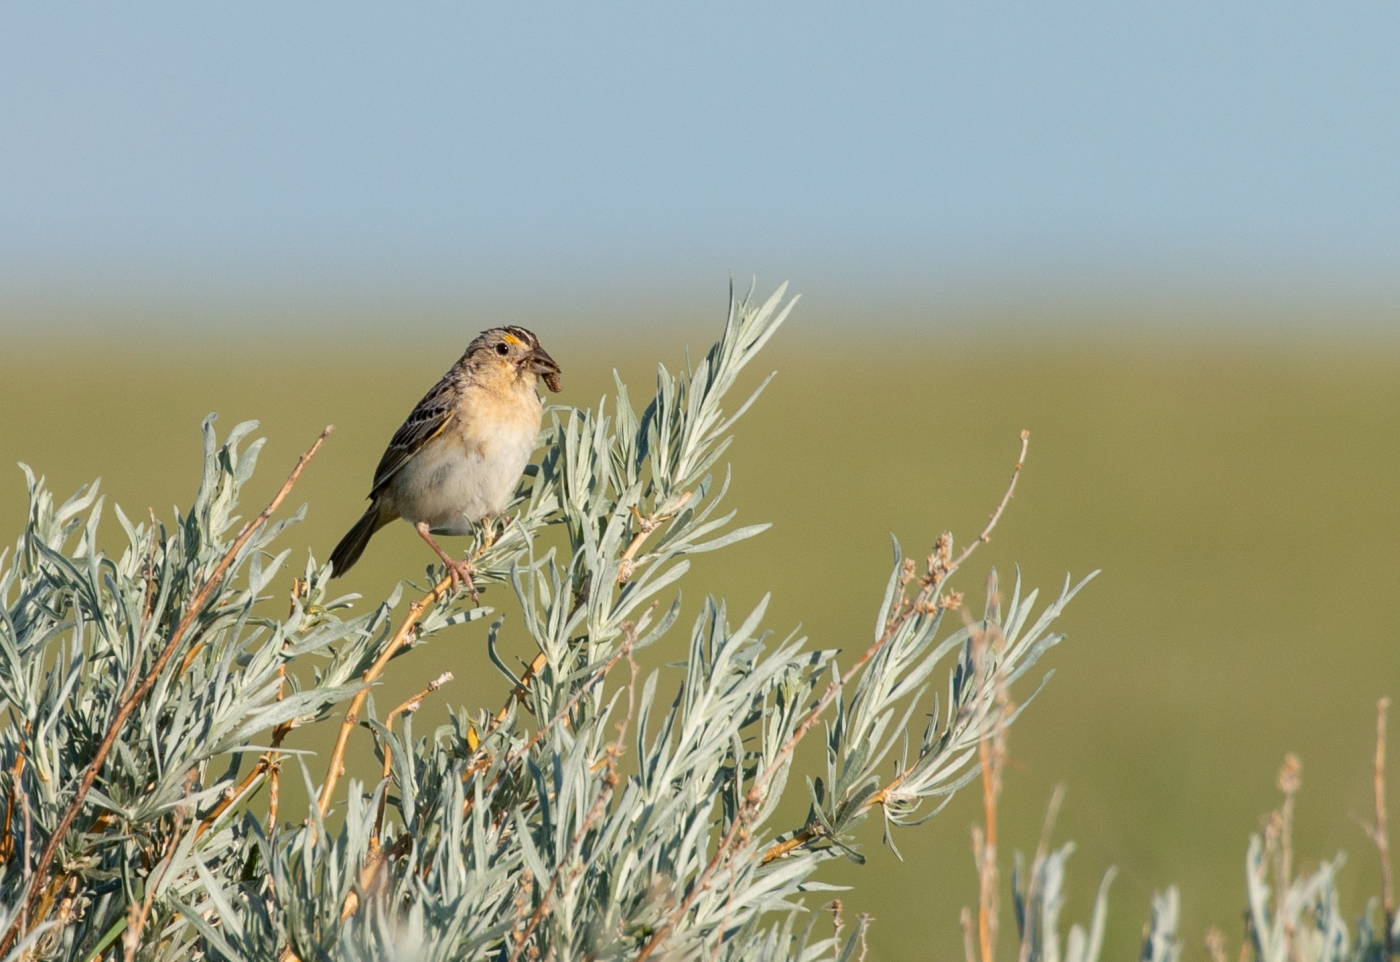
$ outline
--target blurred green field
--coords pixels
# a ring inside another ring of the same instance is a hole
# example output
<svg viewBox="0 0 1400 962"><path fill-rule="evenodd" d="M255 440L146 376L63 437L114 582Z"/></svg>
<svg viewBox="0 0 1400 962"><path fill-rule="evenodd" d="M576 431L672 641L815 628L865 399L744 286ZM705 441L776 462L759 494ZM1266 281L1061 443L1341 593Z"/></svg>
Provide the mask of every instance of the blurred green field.
<svg viewBox="0 0 1400 962"><path fill-rule="evenodd" d="M707 591L745 612L771 589L768 625L782 633L800 624L815 646L864 647L888 572L890 531L918 555L947 527L962 541L976 534L1004 488L1023 426L1033 433L1026 476L995 538L958 578L973 601L990 565L1053 592L1066 575L1104 569L1061 623L1071 637L1041 663L1058 674L1012 731L1002 822L1003 873L1009 876L1011 849L1033 850L1046 800L1057 781L1069 788L1056 839L1077 841L1063 922L1085 920L1102 870L1118 864L1106 957L1133 958L1152 890L1181 885L1187 958L1202 958L1201 932L1218 924L1239 944L1246 838L1276 801L1275 773L1286 750L1304 760L1296 849L1305 865L1345 848L1344 909L1353 918L1378 886L1377 859L1351 816L1369 817L1374 702L1382 694L1400 695L1396 602L1400 597L1400 348L1299 341L1269 346L1231 338L1185 341L1036 337L1023 341L803 331L801 309L748 381L776 368L781 373L739 428L732 455L737 523L773 520L769 533L715 555L700 556L682 585L690 620ZM28 339L0 357L0 463L29 462L63 496L94 476L130 516L190 503L199 473L199 419L218 410L221 429L258 417L269 440L245 512L253 515L325 423L338 428L291 498L310 504L308 520L288 537L299 570L309 546L321 559L359 513L373 467L392 430L475 330L464 330L453 343L426 352L414 338L313 349L308 340L197 344L111 343L101 350ZM899 837L903 861L880 849L878 825L868 832L866 867L835 866L829 879L859 884L846 904L875 916L870 955L881 960L958 958L958 909L977 898L967 831L979 808L969 791L934 820ZM707 331L629 340L620 330L584 339L555 334L542 322L536 328L565 369L564 403L594 405L619 367L639 403L649 396L654 361L680 364L684 344L703 352ZM430 731L446 702L499 706L507 689L484 655L484 624L463 627L395 662L379 705L392 704L446 667L458 679L420 713L415 730ZM377 601L399 577L420 578L432 556L404 524L380 534L345 585ZM22 475L0 470L0 539L9 543L25 516ZM497 588L483 600L511 613L514 599ZM367 738L352 774L370 775ZM328 735L309 732L301 747L327 747ZM674 659L682 631L651 662ZM508 644L526 651L507 621Z"/></svg>

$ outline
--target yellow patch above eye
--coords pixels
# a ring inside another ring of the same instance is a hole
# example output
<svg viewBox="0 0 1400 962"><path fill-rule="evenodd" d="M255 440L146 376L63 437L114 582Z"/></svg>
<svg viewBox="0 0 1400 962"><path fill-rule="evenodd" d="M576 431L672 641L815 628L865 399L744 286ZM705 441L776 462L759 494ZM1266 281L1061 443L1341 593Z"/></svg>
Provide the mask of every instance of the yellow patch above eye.
<svg viewBox="0 0 1400 962"><path fill-rule="evenodd" d="M507 343L515 347L523 347L525 346L517 337L512 334L507 333L503 335L503 340Z"/></svg>

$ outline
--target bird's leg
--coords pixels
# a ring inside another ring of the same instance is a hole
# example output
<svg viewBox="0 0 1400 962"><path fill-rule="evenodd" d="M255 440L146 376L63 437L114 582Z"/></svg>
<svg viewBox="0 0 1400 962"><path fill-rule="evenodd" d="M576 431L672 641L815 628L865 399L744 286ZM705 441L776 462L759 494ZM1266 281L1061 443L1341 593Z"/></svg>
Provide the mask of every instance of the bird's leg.
<svg viewBox="0 0 1400 962"><path fill-rule="evenodd" d="M428 524L422 520L414 525L415 529L440 558L446 567L451 578L454 594L464 583L473 600L473 603L479 605L480 600L471 576L472 568L469 562L454 559L446 553L431 535Z"/></svg>

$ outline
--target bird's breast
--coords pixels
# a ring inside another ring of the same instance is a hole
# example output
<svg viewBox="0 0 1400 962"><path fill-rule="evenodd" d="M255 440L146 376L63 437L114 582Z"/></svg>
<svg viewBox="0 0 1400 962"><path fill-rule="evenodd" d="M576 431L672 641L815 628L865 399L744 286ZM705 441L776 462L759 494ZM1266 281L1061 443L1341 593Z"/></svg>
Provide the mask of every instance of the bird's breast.
<svg viewBox="0 0 1400 962"><path fill-rule="evenodd" d="M535 445L541 423L542 407L534 392L502 398L497 392L467 389L463 395L452 424L412 459L395 480L400 513L411 521L426 521L435 532L458 535L470 531L470 523L504 512Z"/></svg>

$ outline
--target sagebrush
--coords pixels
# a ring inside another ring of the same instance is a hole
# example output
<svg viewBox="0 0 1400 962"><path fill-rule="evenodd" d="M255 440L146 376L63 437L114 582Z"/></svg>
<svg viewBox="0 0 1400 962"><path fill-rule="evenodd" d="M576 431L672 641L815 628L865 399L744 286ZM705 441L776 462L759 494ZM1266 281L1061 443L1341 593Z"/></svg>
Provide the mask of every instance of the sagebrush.
<svg viewBox="0 0 1400 962"><path fill-rule="evenodd" d="M240 526L238 500L262 446L245 422L221 440L205 421L203 478L190 510L166 523L114 513L127 543L116 555L98 549L103 502L94 485L60 504L28 468L29 519L13 551L0 554L0 694L7 712L0 748L6 815L0 830L0 920L5 958L186 960L193 958L316 960L848 959L864 952L865 923L819 926L831 897L814 873L829 858L863 860L854 829L873 814L893 850L895 829L925 821L983 769L978 757L1020 714L1007 693L1060 638L1051 625L1082 585L1068 581L1045 607L1017 581L1006 600L993 577L981 615L970 616L949 581L987 531L958 552L945 534L920 565L896 555L869 639L836 639L846 654L764 629L764 606L732 618L721 599L704 599L683 629L679 586L693 554L721 549L766 527L735 527L723 506L731 475L718 469L735 423L764 388L726 412L727 392L792 310L781 289L764 303L732 297L721 337L699 363L677 374L659 368L655 398L638 415L623 384L596 410L550 407L537 455L503 520L479 527L466 546L477 586L508 586L514 600L501 611L468 605L445 576L421 589L405 585L362 615L329 593L329 568L309 557L292 578L278 539L303 513L273 520L314 446L265 512ZM435 687L381 714L371 691L396 656L449 627L494 617L484 629L488 654L503 676L499 706L452 709L450 722L424 737L413 732L413 712ZM1022 958L1059 959L1058 909L1066 848L1037 859L1016 903ZM286 752L281 742L295 726L336 725L336 746L327 759ZM539 653L522 671L509 666L494 645L504 617L517 618ZM1146 958L1173 958L1175 895L1156 905ZM1089 930L1071 931L1066 959L1096 962L1102 938L1107 880ZM684 629L689 653L683 666L644 668L646 648ZM809 736L825 745L824 775L792 778L795 748ZM384 779L341 783L345 754L374 751ZM302 779L312 802L307 813L280 810L282 779ZM776 823L779 799L795 792L810 803L802 824ZM554 527L567 547L545 550L541 534Z"/></svg>

